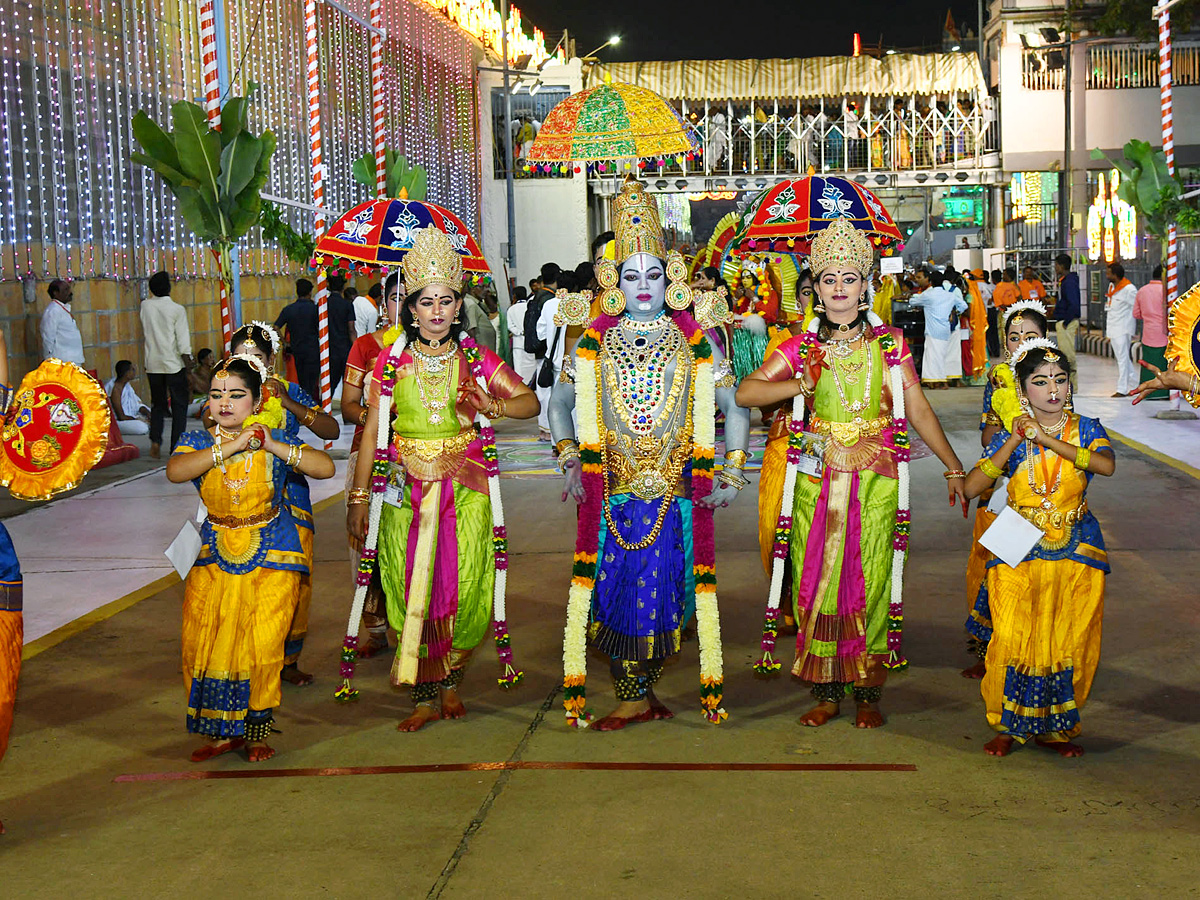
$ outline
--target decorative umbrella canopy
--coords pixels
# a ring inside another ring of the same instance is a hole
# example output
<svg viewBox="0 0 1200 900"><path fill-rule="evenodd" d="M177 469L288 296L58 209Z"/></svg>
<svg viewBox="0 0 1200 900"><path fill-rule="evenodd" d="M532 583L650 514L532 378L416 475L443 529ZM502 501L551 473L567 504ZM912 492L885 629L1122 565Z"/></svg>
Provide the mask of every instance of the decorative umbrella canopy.
<svg viewBox="0 0 1200 900"><path fill-rule="evenodd" d="M700 148L684 122L667 101L653 91L624 83L608 83L579 92L559 102L548 114L527 155L531 163L648 159L697 153Z"/></svg>
<svg viewBox="0 0 1200 900"><path fill-rule="evenodd" d="M315 267L325 266L345 271L369 274L384 269L395 269L412 246L416 232L427 227L434 227L444 232L463 259L464 273L489 274L489 267L477 242L461 220L451 211L432 203L406 199L388 199L382 198L362 203L339 217L317 242L311 264Z"/></svg>
<svg viewBox="0 0 1200 900"><path fill-rule="evenodd" d="M903 237L882 203L873 193L856 182L845 178L811 175L797 179L787 180L766 189L747 206L733 243L739 250L808 253L814 236L837 218L847 218L857 228L868 233L873 244L883 250L902 244Z"/></svg>

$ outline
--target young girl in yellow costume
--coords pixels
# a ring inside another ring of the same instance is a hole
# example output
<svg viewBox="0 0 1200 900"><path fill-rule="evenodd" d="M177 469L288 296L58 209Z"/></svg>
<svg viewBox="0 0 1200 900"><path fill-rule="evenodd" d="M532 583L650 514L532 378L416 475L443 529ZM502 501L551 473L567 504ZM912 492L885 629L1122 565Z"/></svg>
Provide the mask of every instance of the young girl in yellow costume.
<svg viewBox="0 0 1200 900"><path fill-rule="evenodd" d="M1117 464L1107 434L1098 420L1078 416L1069 410L1071 366L1049 339L1035 338L1023 342L1011 359L1022 409L1009 430L999 430L966 481L967 496L976 497L1003 474L1009 475L1006 504L1045 533L1015 569L997 558L988 562L987 587L992 625L982 689L988 723L999 734L984 746L989 755L1006 756L1016 742L1034 741L1067 757L1081 756L1084 750L1070 740L1081 732L1080 709L1088 698L1099 659L1105 578L1110 568L1098 522L1087 506L1086 490L1093 474L1112 475Z"/></svg>
<svg viewBox="0 0 1200 900"><path fill-rule="evenodd" d="M185 432L167 465L167 478L174 483L193 481L209 513L201 529L202 549L185 582L182 643L188 731L205 736L207 743L192 754L192 761L203 761L249 743L248 755L251 762L269 759L275 751L266 744L273 720L273 708L279 704L284 641L295 610L301 577L310 571L285 494L288 475L294 471L319 479L333 477L333 460L280 430L245 423L261 409L262 387L268 372L256 358L248 355L226 360L213 374L208 402L216 423L210 430Z"/></svg>
<svg viewBox="0 0 1200 900"><path fill-rule="evenodd" d="M1045 336L1047 329L1044 305L1033 300L1014 303L1005 311L1004 328L1004 361L991 368L985 389L980 423L981 445L985 449L1002 426L1011 429L1013 418L1020 410L1011 363L1012 355L1025 339ZM971 636L969 647L978 657L977 664L961 671L962 677L974 679L983 678L987 645L992 633L985 581L986 567L991 554L978 540L996 518L988 508L993 490L987 489L978 499L972 542L966 573L968 614L966 629Z"/></svg>
<svg viewBox="0 0 1200 900"><path fill-rule="evenodd" d="M297 384L288 382L275 374L275 364L280 348L279 334L271 325L257 320L234 332L231 342L233 353L254 356L264 365L268 374L263 391L263 409L248 420L248 424L261 424L270 429L281 429L291 438L298 439L301 425L308 427L316 436L325 440L336 440L340 434L340 426L334 418L320 409L318 403ZM301 578L294 617L285 640L283 679L298 686L311 684L313 676L299 669L298 662L307 632L312 594L312 576L314 525L308 485L301 473L291 472L284 493L300 538L309 572Z"/></svg>

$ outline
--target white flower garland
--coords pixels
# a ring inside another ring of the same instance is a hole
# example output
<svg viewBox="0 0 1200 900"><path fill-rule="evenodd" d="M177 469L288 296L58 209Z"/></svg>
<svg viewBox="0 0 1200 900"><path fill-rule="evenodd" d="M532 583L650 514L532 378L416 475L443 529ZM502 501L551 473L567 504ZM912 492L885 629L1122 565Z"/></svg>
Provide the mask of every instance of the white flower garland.
<svg viewBox="0 0 1200 900"><path fill-rule="evenodd" d="M723 681L723 657L717 595L715 587L711 590L701 590L698 582L695 591L697 630L701 680ZM694 367L695 393L693 404L694 441L703 448L715 448L715 426L716 412L714 370L712 362L701 362Z"/></svg>
<svg viewBox="0 0 1200 900"><path fill-rule="evenodd" d="M584 685L586 677L587 629L595 580L588 584L580 583L580 579L573 576L569 591L563 650L564 684ZM575 404L580 446L599 446L599 426L596 407L598 361L579 358L576 363L575 385L577 398L583 399ZM586 727L593 717L584 708L567 711L567 722L574 727Z"/></svg>

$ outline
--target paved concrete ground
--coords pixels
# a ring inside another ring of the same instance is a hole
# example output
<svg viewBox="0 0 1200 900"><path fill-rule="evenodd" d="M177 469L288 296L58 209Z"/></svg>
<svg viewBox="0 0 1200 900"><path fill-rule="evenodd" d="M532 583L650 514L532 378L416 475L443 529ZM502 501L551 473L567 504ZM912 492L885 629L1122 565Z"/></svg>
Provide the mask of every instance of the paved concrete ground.
<svg viewBox="0 0 1200 900"><path fill-rule="evenodd" d="M470 716L404 736L393 729L409 702L386 686L386 661L360 663L361 702L345 707L331 700L350 592L340 504L318 513L318 566L313 625L303 663L319 675L314 687L285 690L271 770L502 762L912 765L916 771L674 771L649 768L475 770L398 774L113 782L127 773L262 772L232 755L198 767L188 763L179 666L180 585L173 586L26 662L11 747L0 769L0 815L10 832L0 840L0 895L15 897L209 897L222 894L303 897L738 897L770 894L806 897L1193 896L1200 839L1200 671L1194 586L1200 573L1200 486L1192 477L1119 446L1118 475L1095 483L1089 499L1103 526L1114 570L1108 583L1103 661L1084 718L1086 757L1068 761L1030 747L998 761L981 752L988 737L976 684L957 675L966 663L963 572L971 530L960 514L947 509L939 462L914 463L914 534L906 587L906 651L914 665L885 691L886 728L858 733L845 718L817 730L796 725L809 694L789 678L761 681L752 674L766 585L758 560L752 489L717 520L728 722L715 728L699 718L696 644L666 671L661 694L678 718L606 735L566 729L556 695L574 519L550 480L505 481L512 547L509 607L514 649L527 681L511 695L495 689L496 658L484 645L463 689ZM976 459L978 388L933 395L965 463ZM590 679L592 702L603 713L612 701L606 676Z"/></svg>

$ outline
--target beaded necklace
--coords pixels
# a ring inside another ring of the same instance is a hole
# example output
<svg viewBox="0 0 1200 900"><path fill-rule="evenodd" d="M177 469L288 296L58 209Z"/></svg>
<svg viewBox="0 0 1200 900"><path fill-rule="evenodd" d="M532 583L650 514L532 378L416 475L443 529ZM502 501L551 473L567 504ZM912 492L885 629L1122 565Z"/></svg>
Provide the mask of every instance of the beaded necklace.
<svg viewBox="0 0 1200 900"><path fill-rule="evenodd" d="M415 363L417 385L421 404L427 410L429 422L436 425L443 421L442 411L449 401L452 366L457 349L455 342L451 341L447 352L436 356L425 353L417 346L411 344L410 348Z"/></svg>
<svg viewBox="0 0 1200 900"><path fill-rule="evenodd" d="M826 346L831 348L830 357L833 361L831 369L839 399L843 409L850 413L861 413L868 407L867 396L869 392L873 374L873 354L870 342L863 340L861 334L850 341L832 342ZM862 400L848 401L844 384L852 386L859 384L859 373L865 368L866 386ZM853 356L865 349L865 360L854 360ZM839 344L854 345L845 350L833 350Z"/></svg>
<svg viewBox="0 0 1200 900"><path fill-rule="evenodd" d="M1056 464L1053 479L1050 474L1048 459L1049 453L1046 448L1038 448L1035 456L1035 446L1032 440L1026 438L1027 480L1031 491L1040 498L1042 508L1048 510L1053 508L1052 496L1056 493L1061 485L1062 473L1062 458L1055 454ZM1039 426L1048 434L1059 437L1069 421L1069 415L1066 411L1054 426ZM1042 484L1038 486L1035 470L1035 460L1039 456L1042 472Z"/></svg>
<svg viewBox="0 0 1200 900"><path fill-rule="evenodd" d="M665 387L665 374L668 362L683 351L685 344L682 332L676 327L666 330L662 338L651 344L642 337L630 337L622 327L608 329L603 338L603 346L609 365L602 367L614 407L633 433L640 435L650 434L661 428L672 415L687 373L684 365L677 366L668 394ZM663 408L658 416L653 415L661 403Z"/></svg>
<svg viewBox="0 0 1200 900"><path fill-rule="evenodd" d="M240 454L243 458L244 470L243 477L237 478L231 477L225 465L221 465L222 482L230 493L232 501L235 506L240 505L241 493L250 482L253 459L253 454L244 451ZM234 439L238 435L226 431L222 426L217 425L217 441Z"/></svg>

